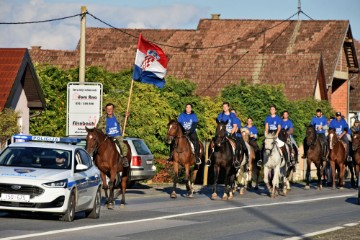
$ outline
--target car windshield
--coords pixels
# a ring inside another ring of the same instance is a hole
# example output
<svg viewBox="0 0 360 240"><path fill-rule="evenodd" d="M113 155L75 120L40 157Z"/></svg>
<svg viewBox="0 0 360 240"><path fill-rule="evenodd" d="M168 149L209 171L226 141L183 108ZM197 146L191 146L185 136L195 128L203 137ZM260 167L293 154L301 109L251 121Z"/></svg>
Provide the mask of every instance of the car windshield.
<svg viewBox="0 0 360 240"><path fill-rule="evenodd" d="M138 155L147 155L151 154L151 152L147 146L144 141L140 140L132 140L134 146Z"/></svg>
<svg viewBox="0 0 360 240"><path fill-rule="evenodd" d="M55 149L32 147L9 147L2 152L1 151L0 160L0 166L28 167L38 168L53 169L71 169L71 151L68 151L60 149Z"/></svg>

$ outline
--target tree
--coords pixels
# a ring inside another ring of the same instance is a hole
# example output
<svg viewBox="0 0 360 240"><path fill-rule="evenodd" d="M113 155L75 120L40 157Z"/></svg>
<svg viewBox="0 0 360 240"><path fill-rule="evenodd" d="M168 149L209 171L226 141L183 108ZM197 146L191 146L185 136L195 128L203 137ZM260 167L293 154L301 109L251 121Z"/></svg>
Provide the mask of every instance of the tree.
<svg viewBox="0 0 360 240"><path fill-rule="evenodd" d="M13 135L20 132L19 125L18 127L17 120L19 116L19 113L11 109L5 108L4 110L0 112L0 120L1 118L0 125L0 150L2 149L8 139Z"/></svg>

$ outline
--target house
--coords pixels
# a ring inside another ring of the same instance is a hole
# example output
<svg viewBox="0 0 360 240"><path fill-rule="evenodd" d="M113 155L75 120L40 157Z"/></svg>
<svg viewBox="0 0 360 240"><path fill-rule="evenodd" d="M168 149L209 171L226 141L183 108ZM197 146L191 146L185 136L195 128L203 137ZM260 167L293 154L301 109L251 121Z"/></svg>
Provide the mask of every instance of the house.
<svg viewBox="0 0 360 240"><path fill-rule="evenodd" d="M0 112L5 108L9 108L19 112L20 114L18 121L22 134L29 134L29 126L30 110L45 109L45 98L35 71L29 52L26 48L0 48Z"/></svg>
<svg viewBox="0 0 360 240"><path fill-rule="evenodd" d="M86 66L101 66L110 71L115 72L133 67L138 38L140 32L148 40L157 44L164 50L169 59L168 74L181 79L188 79L198 84L197 94L212 97L220 93L221 89L227 85L239 83L243 80L252 83L280 84L284 85L284 93L291 101L310 97L321 100L328 100L336 111L341 111L347 118L349 110L349 104L350 74L358 75L359 69L357 55L349 21L345 20L247 20L233 19L219 19L219 15L213 18L200 20L197 29L191 30L167 29L163 30L155 29L128 29L86 28ZM36 47L30 50L31 55L35 62L54 65L67 69L78 66L79 56L79 45L75 51L46 50Z"/></svg>

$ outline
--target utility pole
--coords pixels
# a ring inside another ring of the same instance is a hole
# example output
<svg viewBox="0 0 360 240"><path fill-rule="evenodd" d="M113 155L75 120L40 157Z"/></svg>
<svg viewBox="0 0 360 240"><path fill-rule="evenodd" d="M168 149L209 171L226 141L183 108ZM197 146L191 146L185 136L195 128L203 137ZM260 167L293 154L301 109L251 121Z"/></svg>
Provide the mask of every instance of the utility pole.
<svg viewBox="0 0 360 240"><path fill-rule="evenodd" d="M80 52L79 71L79 82L85 82L85 42L86 24L86 16L87 10L86 6L81 6L81 24L80 43Z"/></svg>
<svg viewBox="0 0 360 240"><path fill-rule="evenodd" d="M301 7L301 0L298 0L298 20L300 20L300 13L302 12Z"/></svg>

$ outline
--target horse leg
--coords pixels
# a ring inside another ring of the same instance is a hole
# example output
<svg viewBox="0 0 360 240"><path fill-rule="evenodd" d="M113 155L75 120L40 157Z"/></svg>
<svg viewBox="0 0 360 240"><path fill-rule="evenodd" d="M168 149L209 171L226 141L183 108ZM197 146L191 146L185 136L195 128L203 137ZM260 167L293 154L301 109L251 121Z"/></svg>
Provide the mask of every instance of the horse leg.
<svg viewBox="0 0 360 240"><path fill-rule="evenodd" d="M116 177L117 173L116 171L117 169L115 168L113 169L111 169L110 174L109 189L110 193L109 198L108 209L113 209L114 207L114 192Z"/></svg>
<svg viewBox="0 0 360 240"><path fill-rule="evenodd" d="M276 166L274 170L274 173L272 182L273 186L272 191L272 197L275 198L276 196L276 192L278 188L279 190L279 181L280 171L280 167L278 166Z"/></svg>
<svg viewBox="0 0 360 240"><path fill-rule="evenodd" d="M265 183L268 190L268 196L271 197L272 188L271 187L269 183L269 170L271 170L267 167L264 167L264 183Z"/></svg>
<svg viewBox="0 0 360 240"><path fill-rule="evenodd" d="M216 163L214 166L214 177L213 192L211 198L213 200L215 200L217 197L217 185L218 177L220 169L220 168Z"/></svg>
<svg viewBox="0 0 360 240"><path fill-rule="evenodd" d="M307 161L306 176L306 182L305 189L310 189L311 173L311 159L310 161L309 157L307 157Z"/></svg>
<svg viewBox="0 0 360 240"><path fill-rule="evenodd" d="M109 201L108 188L109 188L108 185L107 181L106 176L103 172L100 172L100 177L102 181L103 184L102 187L104 191L106 200L105 205L107 205Z"/></svg>
<svg viewBox="0 0 360 240"><path fill-rule="evenodd" d="M344 185L345 167L346 168L344 163L341 163L339 167L340 168L339 179L339 188L342 189L343 189Z"/></svg>
<svg viewBox="0 0 360 240"><path fill-rule="evenodd" d="M125 197L126 189L128 178L129 168L124 168L123 171L122 175L121 186L122 196L120 204L120 208L124 208L125 206Z"/></svg>
<svg viewBox="0 0 360 240"><path fill-rule="evenodd" d="M356 186L355 181L354 173L353 160L351 162L347 162L348 167L350 171L351 179L351 187L355 188L354 187Z"/></svg>
<svg viewBox="0 0 360 240"><path fill-rule="evenodd" d="M321 168L320 163L316 163L318 164L315 164L317 171L317 179L318 177L317 182L317 188L318 190L322 190L322 186L321 179L322 175L321 177Z"/></svg>
<svg viewBox="0 0 360 240"><path fill-rule="evenodd" d="M176 197L177 199L176 191L176 187L178 180L178 169L179 171L178 167L179 168L177 160L176 162L175 160L173 165L174 169L174 175L173 186L173 190L171 194L170 193L170 197L175 199Z"/></svg>
<svg viewBox="0 0 360 240"><path fill-rule="evenodd" d="M186 184L186 188L188 197L194 197L189 195L191 195L191 189L190 174L190 166L191 165L187 164L185 166L185 179L184 179Z"/></svg>
<svg viewBox="0 0 360 240"><path fill-rule="evenodd" d="M228 200L229 188L229 179L230 167L227 167L225 175L224 189L224 193L222 199L223 200Z"/></svg>
<svg viewBox="0 0 360 240"><path fill-rule="evenodd" d="M355 163L355 173L357 180L357 184L359 181L359 176L360 166L359 165Z"/></svg>
<svg viewBox="0 0 360 240"><path fill-rule="evenodd" d="M330 161L331 168L332 172L332 188L335 189L336 187L335 176L336 172L335 163L334 161Z"/></svg>
<svg viewBox="0 0 360 240"><path fill-rule="evenodd" d="M198 166L197 164L194 168L192 175L191 181L190 192L189 196L190 198L193 197L194 191L194 185L196 178L198 170Z"/></svg>

